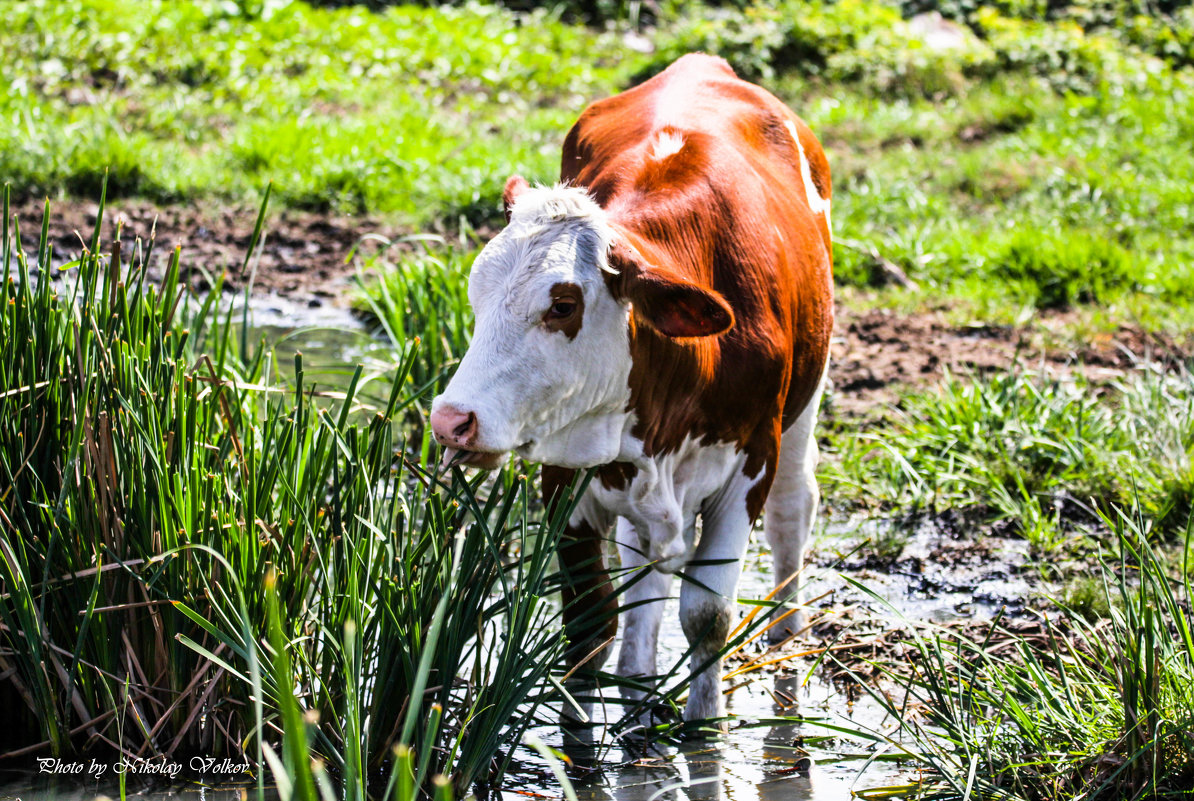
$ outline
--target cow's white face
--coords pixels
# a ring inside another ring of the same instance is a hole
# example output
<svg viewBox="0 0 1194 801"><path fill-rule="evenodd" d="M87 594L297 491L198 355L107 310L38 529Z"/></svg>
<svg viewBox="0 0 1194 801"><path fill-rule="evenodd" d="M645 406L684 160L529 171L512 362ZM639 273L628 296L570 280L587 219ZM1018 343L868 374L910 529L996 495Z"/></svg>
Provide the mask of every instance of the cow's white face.
<svg viewBox="0 0 1194 801"><path fill-rule="evenodd" d="M566 467L591 467L628 457L623 453L624 433L628 431L631 369L630 316L664 336L674 338L716 336L733 326L733 313L723 297L663 267L648 264L629 243L617 240L603 210L579 187L530 188L518 177L507 183L506 197L510 224L479 253L470 275L469 296L476 317L472 343L445 392L433 401L431 423L436 438L447 450L444 460L488 468L496 467L510 450L530 460ZM618 274L619 298L612 293L605 274Z"/></svg>
<svg viewBox="0 0 1194 801"><path fill-rule="evenodd" d="M629 302L615 300L604 280L611 235L601 208L580 188L559 188L523 190L510 210L510 223L477 257L470 276L469 297L476 317L472 344L446 390L433 403L432 424L440 443L458 452L451 456L467 464L492 468L506 452L514 451L525 458L568 467L594 466L614 460L619 451L629 395Z"/></svg>

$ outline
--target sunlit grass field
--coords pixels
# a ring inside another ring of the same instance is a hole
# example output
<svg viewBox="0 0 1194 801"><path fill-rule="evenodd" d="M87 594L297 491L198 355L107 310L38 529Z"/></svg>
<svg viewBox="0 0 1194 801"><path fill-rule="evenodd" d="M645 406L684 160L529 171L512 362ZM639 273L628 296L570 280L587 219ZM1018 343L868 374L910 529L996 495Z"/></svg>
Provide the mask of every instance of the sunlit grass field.
<svg viewBox="0 0 1194 801"><path fill-rule="evenodd" d="M558 135L586 99L616 91L634 68L618 37L562 24L545 13L519 17L498 7L472 4L457 8L395 7L376 14L359 8L319 9L301 3L267 4L257 14L220 2L47 2L4 2L5 31L0 36L6 57L0 67L0 111L7 123L0 132L0 170L21 192L96 196L106 168L111 196L138 195L164 202L204 199L218 201L254 199L273 181L278 202L296 207L391 213L416 225L493 205L498 177L518 168L547 177L558 157Z"/></svg>
<svg viewBox="0 0 1194 801"><path fill-rule="evenodd" d="M924 289L904 305L954 300L963 313L1000 322L1026 322L1035 310L1093 304L1115 319L1163 329L1188 324L1194 221L1188 189L1194 176L1194 118L1187 19L1080 28L1081 14L1050 24L1016 18L1016 8L974 10L954 49L930 50L900 18L899 10L876 2L760 4L738 9L665 8L655 27L636 33L613 23L608 31L563 23L557 14L520 15L495 6L314 9L304 4L37 2L5 3L0 92L0 171L20 194L94 197L106 168L111 196L143 196L158 201L253 202L270 180L281 205L388 215L414 228L497 221L499 187L515 170L544 183L555 179L561 136L586 103L624 87L692 48L722 53L744 74L759 78L807 119L826 144L835 175L838 283L863 286L874 282L874 253L900 267Z"/></svg>
<svg viewBox="0 0 1194 801"><path fill-rule="evenodd" d="M50 255L40 220L4 221L0 336L0 706L14 711L0 748L25 755L225 753L264 764L286 800L430 797L499 786L525 728L571 702L562 681L559 610L546 601L561 581L550 561L561 518L544 518L529 465L511 464L494 483L438 468L422 414L470 339L465 274L486 233L501 224L500 189L510 173L553 182L563 134L587 102L623 89L694 48L719 54L797 109L824 142L834 173L835 268L842 305L1033 329L1079 343L1092 330L1145 329L1189 342L1194 320L1194 13L1189 5L875 2L581 3L527 12L495 5L327 7L299 2L0 2L0 176L13 196L67 203L109 197L243 209L271 192L271 207L366 215L413 234L434 231L453 243L359 255L364 281L351 302L394 347L390 372L313 388L299 361L279 371L269 345L241 337L213 294L192 298L177 279L188 252L161 253L81 232L81 253ZM892 738L926 782L883 792L945 798L1182 797L1194 775L1189 537L1194 496L1194 393L1185 365L1137 365L1110 380L1009 362L1005 372L903 389L897 404L854 417L825 406L821 482L829 508L896 520L962 508L977 530L996 524L1029 542L1034 567L1053 593L1048 641L1017 639L1009 651L924 629L912 661L880 667L916 703ZM955 22L948 48L931 47L912 15L935 7ZM382 404L357 393L363 381L390 385ZM685 691L681 681L653 697L669 709ZM155 287L142 269L156 258L170 264ZM53 283L37 267L69 262Z"/></svg>

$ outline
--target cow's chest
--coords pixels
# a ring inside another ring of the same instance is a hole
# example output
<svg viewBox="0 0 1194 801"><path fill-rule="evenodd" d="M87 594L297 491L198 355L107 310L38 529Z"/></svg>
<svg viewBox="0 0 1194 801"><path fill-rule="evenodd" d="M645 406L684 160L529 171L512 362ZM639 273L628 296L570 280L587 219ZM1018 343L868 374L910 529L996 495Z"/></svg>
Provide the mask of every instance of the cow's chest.
<svg viewBox="0 0 1194 801"><path fill-rule="evenodd" d="M686 562L696 545L698 517L726 504L736 504L758 477L750 478L744 475L745 454L729 443L702 445L694 439L686 439L678 450L664 455L636 460L634 475L620 486L612 486L596 481L589 488L590 501L606 516L624 517L634 528L645 553L664 572L673 572Z"/></svg>

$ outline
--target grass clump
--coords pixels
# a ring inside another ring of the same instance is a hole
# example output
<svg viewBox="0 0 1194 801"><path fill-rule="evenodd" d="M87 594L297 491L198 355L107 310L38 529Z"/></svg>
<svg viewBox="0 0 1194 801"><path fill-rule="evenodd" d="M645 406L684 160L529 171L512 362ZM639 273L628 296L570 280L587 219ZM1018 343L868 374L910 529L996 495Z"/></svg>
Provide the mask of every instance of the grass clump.
<svg viewBox="0 0 1194 801"><path fill-rule="evenodd" d="M898 732L890 738L871 732L872 739L884 741L910 757L922 770L918 783L890 790L893 794L946 799L1055 799L1188 798L1194 774L1194 644L1189 613L1190 582L1172 577L1170 566L1148 545L1147 520L1117 509L1104 522L1114 532L1116 556L1102 563L1101 607L1108 615L1092 621L1079 611L1061 610L1058 618L1046 618L1037 631L1007 630L998 619L976 637L930 627L916 627L909 659L879 665L885 675L903 688L894 698L871 689L871 694L897 722Z"/></svg>
<svg viewBox="0 0 1194 801"><path fill-rule="evenodd" d="M1021 287L1031 304L1041 309L1064 309L1080 304L1109 302L1116 294L1139 288L1140 276L1129 252L1114 242L1074 232L1063 235L1017 230L989 260L991 276Z"/></svg>
<svg viewBox="0 0 1194 801"><path fill-rule="evenodd" d="M971 380L948 377L939 391L906 397L889 430L873 435L844 430L832 438L834 458L828 460L826 483L839 496L895 509L913 510L978 505L990 508L996 517L1011 519L1035 545L1051 549L1071 533L1074 520L1092 522L1094 511L1137 502L1154 520L1159 532L1178 532L1192 511L1188 501L1194 431L1194 384L1188 374L1169 375L1142 368L1108 385L1095 384L1077 375L1061 379L1022 370Z"/></svg>
<svg viewBox="0 0 1194 801"><path fill-rule="evenodd" d="M1094 623L1111 615L1111 600L1108 596L1102 580L1098 577L1087 576L1074 579L1068 583L1061 595L1061 603L1071 613L1080 617L1089 623Z"/></svg>
<svg viewBox="0 0 1194 801"><path fill-rule="evenodd" d="M564 519L537 520L527 477L506 471L487 488L458 474L439 477L427 435L405 442L401 433L416 348L408 344L387 399L378 407L357 398L361 367L342 393L324 393L307 382L298 356L292 385L270 385L270 350L237 343L215 307L219 287L200 303L180 288L177 248L159 288L144 280L152 242L109 248L95 236L80 258L52 275L46 223L34 259L27 258L9 220L6 199L0 316L0 696L8 715L0 746L12 755L250 758L254 766L302 721L313 752L334 770L346 799L377 795L393 769L395 745L412 755L407 785L429 789L441 773L463 794L476 782L497 783L536 709L556 692L548 678L564 649L557 609L545 600L560 581L550 564ZM308 757L287 743L281 773L291 775Z"/></svg>
<svg viewBox="0 0 1194 801"><path fill-rule="evenodd" d="M410 374L413 383L422 390L437 387L449 369L464 354L471 336L472 314L468 299L468 273L477 252L459 247L446 247L437 239L438 245L423 240L415 245L424 249L415 253L402 253L389 246L366 258L358 278L359 288L355 301L358 311L373 319L389 341L395 343L417 341L421 344Z"/></svg>

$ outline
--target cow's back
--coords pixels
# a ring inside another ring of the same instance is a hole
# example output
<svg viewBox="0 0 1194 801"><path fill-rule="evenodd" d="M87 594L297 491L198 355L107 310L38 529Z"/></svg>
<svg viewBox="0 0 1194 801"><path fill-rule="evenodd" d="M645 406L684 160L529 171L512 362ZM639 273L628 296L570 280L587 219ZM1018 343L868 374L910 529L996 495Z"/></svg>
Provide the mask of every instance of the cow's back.
<svg viewBox="0 0 1194 801"><path fill-rule="evenodd" d="M778 431L766 430L774 423L785 429L812 399L824 369L832 323L832 272L828 206L831 185L825 156L809 128L769 92L737 78L723 59L691 54L640 86L588 106L568 135L563 150L561 180L586 187L643 255L666 261L669 267L722 293L735 312L736 326L723 337L679 344L645 330L635 337L648 384L637 389L640 417L663 416L644 425L643 438L658 437L660 451L676 447L678 433L695 429L710 439L735 440L770 464ZM665 360L675 389L658 386L659 361ZM700 403L673 393L690 392L701 387Z"/></svg>

